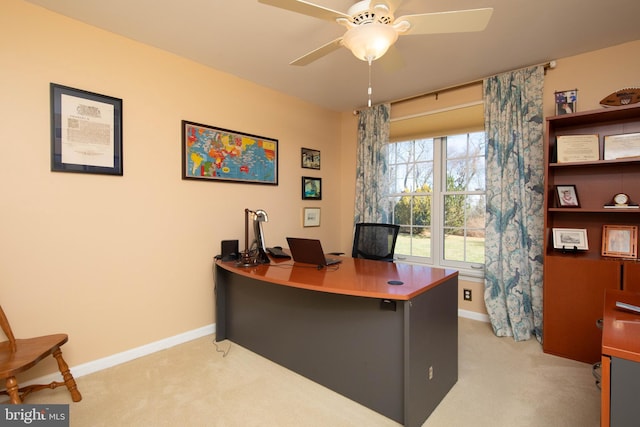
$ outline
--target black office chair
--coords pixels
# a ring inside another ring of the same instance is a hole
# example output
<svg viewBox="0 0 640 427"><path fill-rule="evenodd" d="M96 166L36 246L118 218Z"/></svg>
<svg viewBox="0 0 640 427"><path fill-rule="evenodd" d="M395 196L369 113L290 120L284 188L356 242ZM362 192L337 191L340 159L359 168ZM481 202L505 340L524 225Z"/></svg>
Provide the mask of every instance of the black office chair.
<svg viewBox="0 0 640 427"><path fill-rule="evenodd" d="M395 249L396 242L400 227L399 225L378 223L357 223L355 227L355 232L352 253L352 258L361 258L393 262L393 258Z"/></svg>

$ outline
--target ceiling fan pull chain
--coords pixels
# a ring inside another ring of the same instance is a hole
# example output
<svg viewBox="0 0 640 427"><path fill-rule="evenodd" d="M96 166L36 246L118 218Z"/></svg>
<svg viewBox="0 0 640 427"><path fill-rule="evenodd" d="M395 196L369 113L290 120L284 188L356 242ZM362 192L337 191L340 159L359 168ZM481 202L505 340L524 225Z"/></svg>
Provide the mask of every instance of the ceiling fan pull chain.
<svg viewBox="0 0 640 427"><path fill-rule="evenodd" d="M369 66L368 75L368 107L371 107L372 103L371 98L372 93L371 78L372 60L370 59L368 59L368 68Z"/></svg>

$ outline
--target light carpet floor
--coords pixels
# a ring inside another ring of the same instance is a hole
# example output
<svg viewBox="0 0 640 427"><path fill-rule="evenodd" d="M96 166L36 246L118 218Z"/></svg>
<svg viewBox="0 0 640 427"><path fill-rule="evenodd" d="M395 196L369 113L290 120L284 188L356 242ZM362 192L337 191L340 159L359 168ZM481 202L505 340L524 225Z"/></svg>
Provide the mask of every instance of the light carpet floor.
<svg viewBox="0 0 640 427"><path fill-rule="evenodd" d="M84 400L73 404L65 387L54 390L45 390L27 397L27 403L70 403L71 427L122 426L204 426L237 427L260 426L296 427L307 426L356 427L398 426L396 422L265 359L229 341L218 343L220 350L228 350L227 356L217 351L211 335L127 363L76 379ZM459 380L422 427L527 427L599 427L600 394L594 383L590 365L542 353L541 345L534 340L518 343L509 338L495 338L488 323L459 318Z"/></svg>

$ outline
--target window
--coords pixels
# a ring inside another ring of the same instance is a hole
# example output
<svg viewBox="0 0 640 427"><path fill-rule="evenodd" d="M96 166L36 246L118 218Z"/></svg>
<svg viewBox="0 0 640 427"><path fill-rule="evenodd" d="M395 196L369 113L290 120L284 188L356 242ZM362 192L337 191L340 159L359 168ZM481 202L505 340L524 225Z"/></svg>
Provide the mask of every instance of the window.
<svg viewBox="0 0 640 427"><path fill-rule="evenodd" d="M485 188L485 132L475 132L444 137L419 139L389 143L388 147L389 207L394 223L401 226L395 250L396 256L410 261L426 263L438 266L474 270L482 269L484 262Z"/></svg>

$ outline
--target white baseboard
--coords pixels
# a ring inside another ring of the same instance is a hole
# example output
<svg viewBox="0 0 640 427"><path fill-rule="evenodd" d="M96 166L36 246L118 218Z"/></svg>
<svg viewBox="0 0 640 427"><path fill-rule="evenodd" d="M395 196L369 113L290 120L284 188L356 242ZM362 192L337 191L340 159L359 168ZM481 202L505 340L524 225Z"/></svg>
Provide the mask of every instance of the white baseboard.
<svg viewBox="0 0 640 427"><path fill-rule="evenodd" d="M72 370L74 377L79 377L103 370L156 352L181 344L185 343L204 336L210 335L215 333L215 324L211 324L206 326L170 337L135 348L116 354L73 367Z"/></svg>
<svg viewBox="0 0 640 427"><path fill-rule="evenodd" d="M485 314L467 310L458 309L458 316L461 317L470 319L484 322L489 323L490 321L488 314Z"/></svg>
<svg viewBox="0 0 640 427"><path fill-rule="evenodd" d="M215 324L211 324L200 328L189 331L135 348L126 351L69 368L73 376L77 378L109 368L171 347L191 341L195 339L215 333ZM55 373L50 374L28 381L21 385L48 383L52 381L60 381L60 373L56 371Z"/></svg>

